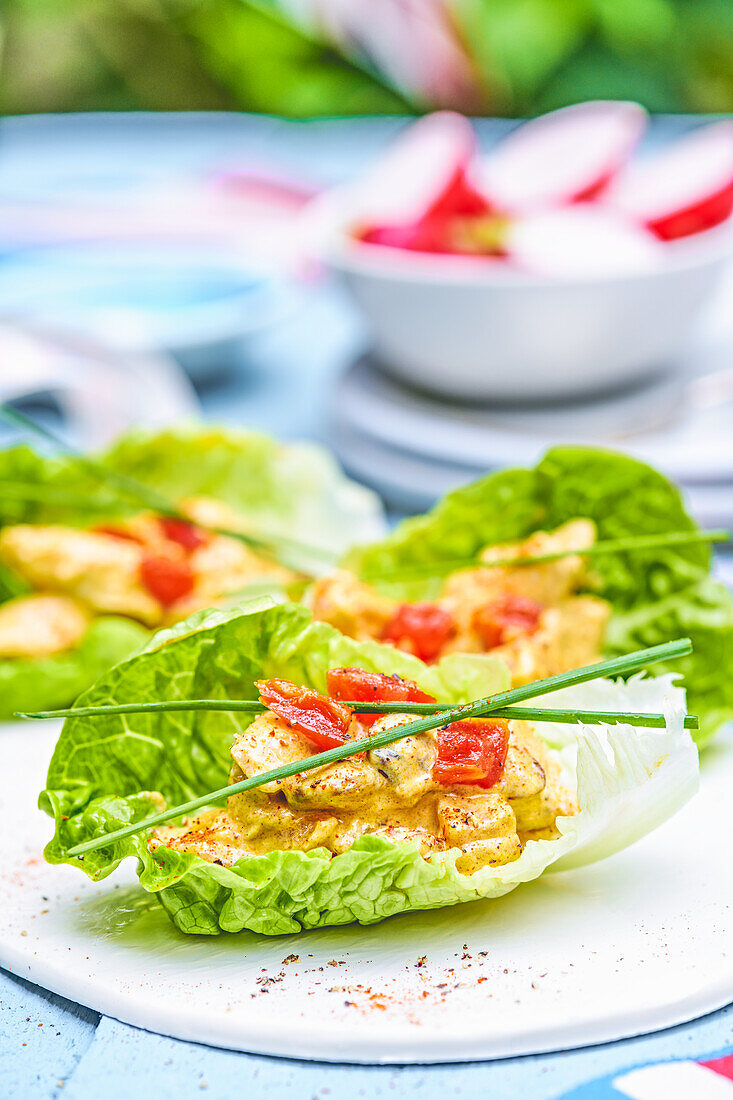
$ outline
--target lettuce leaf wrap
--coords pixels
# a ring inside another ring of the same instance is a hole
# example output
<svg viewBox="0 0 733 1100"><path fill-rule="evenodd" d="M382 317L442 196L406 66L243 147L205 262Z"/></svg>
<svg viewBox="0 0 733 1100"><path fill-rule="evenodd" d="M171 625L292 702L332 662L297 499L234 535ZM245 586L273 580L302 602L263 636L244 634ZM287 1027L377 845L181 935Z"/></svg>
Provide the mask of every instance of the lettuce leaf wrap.
<svg viewBox="0 0 733 1100"><path fill-rule="evenodd" d="M174 500L191 496L208 496L218 499L251 520L254 530L291 537L339 554L358 541L366 541L382 534L384 527L379 499L370 491L346 478L335 460L322 448L308 443L285 444L259 432L193 425L174 427L163 431L135 430L124 434L105 451L93 456L111 470L129 476ZM0 453L0 526L11 523L57 523L86 526L100 517L119 516L119 496L110 485L104 485L72 457L44 457L23 444ZM2 484L20 482L67 494L74 499L68 504L33 499L23 500L3 495Z"/></svg>
<svg viewBox="0 0 733 1100"><path fill-rule="evenodd" d="M433 578L388 582L389 573L478 554L488 544L520 540L539 529L552 529L573 518L588 518L595 522L599 540L693 530L698 526L685 510L680 491L656 469L627 455L589 447L571 446L551 449L534 468L507 469L487 476L447 494L428 514L404 521L385 539L350 552L344 565L394 597L412 600L430 599L438 594L443 579ZM693 640L693 654L668 666L655 666L654 675L673 671L683 673L690 710L701 717L695 740L702 746L722 724L733 718L733 602L727 589L710 578L711 551L705 543L615 553L592 558L593 591L610 602L613 611L605 643L608 657L687 635Z"/></svg>
<svg viewBox="0 0 733 1100"><path fill-rule="evenodd" d="M370 923L404 911L440 907L485 897L499 897L551 867L569 867L607 856L657 826L678 809L697 787L697 752L683 725L684 693L668 676L616 684L604 682L564 692L564 704L659 710L667 715L667 728L537 726L539 732L557 751L578 791L582 811L558 820L562 835L556 840L529 840L517 861L463 875L455 868L460 848L423 857L414 843L363 836L346 852L337 856L322 848L304 852L289 850L241 858L229 868L162 846L149 850L145 832L75 859L67 857L68 848L153 813L162 798L171 805L225 785L230 765L229 748L237 731L249 723L246 715L208 712L68 718L53 755L40 806L56 820L55 834L44 853L50 862L77 864L95 881L109 875L126 856L138 857L141 886L156 894L177 927L185 933L210 934L248 929L271 935L351 922ZM324 691L329 667L350 665L411 678L445 702L465 702L508 687L505 665L488 656L450 655L431 667L394 648L346 638L326 624L312 622L304 607L261 600L237 611L207 611L155 636L143 650L108 672L77 703L81 705L177 697L254 698L257 678L284 677Z"/></svg>
<svg viewBox="0 0 733 1100"><path fill-rule="evenodd" d="M346 478L326 451L308 444L282 444L261 433L191 426L173 428L162 432L140 431L128 432L97 458L110 468L135 479L173 499L195 496L215 497L251 520L254 530L300 540L333 553L334 559L356 540L372 538L384 530L378 498ZM0 526L19 523L88 526L122 515L118 491L100 481L72 457L45 457L27 446L18 446L0 453ZM110 616L92 624L77 648L44 659L0 660L0 718L11 717L15 711L67 706L106 669L130 653L149 636L149 632L128 619ZM0 569L0 602L16 593L11 580ZM32 490L26 499L17 491L22 484ZM131 511L145 510L132 503Z"/></svg>

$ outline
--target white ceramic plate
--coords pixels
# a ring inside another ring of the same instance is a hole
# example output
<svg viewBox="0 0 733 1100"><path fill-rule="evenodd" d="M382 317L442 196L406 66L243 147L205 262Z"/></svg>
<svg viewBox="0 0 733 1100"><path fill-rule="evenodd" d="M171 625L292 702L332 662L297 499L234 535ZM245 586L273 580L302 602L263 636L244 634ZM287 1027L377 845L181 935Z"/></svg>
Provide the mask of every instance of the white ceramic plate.
<svg viewBox="0 0 733 1100"><path fill-rule="evenodd" d="M349 475L378 492L389 507L400 512L415 513L429 510L440 496L491 471L483 467L479 468L444 462L438 462L398 447L392 447L351 430L337 421L332 427L330 441ZM693 483L682 486L687 509L703 527L714 529L733 525L733 493L728 482ZM538 449L517 460L523 464L534 464L541 456L544 449Z"/></svg>
<svg viewBox="0 0 733 1100"><path fill-rule="evenodd" d="M119 1020L178 1038L264 1054L352 1062L427 1063L491 1058L582 1046L664 1028L717 1009L733 997L733 862L724 856L733 778L733 738L724 738L705 755L701 794L672 821L626 852L585 870L550 875L497 901L402 916L367 928L355 926L272 939L249 934L194 939L177 933L157 904L138 887L131 864L97 885L72 868L47 866L40 851L51 830L50 821L33 808L57 731L47 725L0 728L0 889L3 900L0 963L23 977Z"/></svg>

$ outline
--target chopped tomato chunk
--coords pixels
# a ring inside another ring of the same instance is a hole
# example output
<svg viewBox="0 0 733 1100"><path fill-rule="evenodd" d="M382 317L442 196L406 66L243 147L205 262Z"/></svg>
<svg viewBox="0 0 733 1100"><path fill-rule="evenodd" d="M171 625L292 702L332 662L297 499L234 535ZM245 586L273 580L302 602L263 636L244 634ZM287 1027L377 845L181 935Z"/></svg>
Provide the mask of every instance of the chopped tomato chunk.
<svg viewBox="0 0 733 1100"><path fill-rule="evenodd" d="M473 618L473 625L486 649L491 649L504 643L519 635L532 633L537 629L543 609L542 605L529 597L510 593L506 593L490 604L478 609Z"/></svg>
<svg viewBox="0 0 733 1100"><path fill-rule="evenodd" d="M469 784L485 788L493 787L500 779L507 756L509 737L508 723L504 719L464 719L438 731L438 757L433 769L433 778L441 785Z"/></svg>
<svg viewBox="0 0 733 1100"><path fill-rule="evenodd" d="M140 569L140 580L150 594L166 607L172 605L191 591L194 585L193 571L187 561L172 558L161 555L147 553L143 558Z"/></svg>
<svg viewBox="0 0 733 1100"><path fill-rule="evenodd" d="M138 544L143 545L142 539L120 527L111 524L97 526L92 529L93 533L105 535L116 539L133 542Z"/></svg>
<svg viewBox="0 0 733 1100"><path fill-rule="evenodd" d="M444 645L455 632L455 624L449 612L433 603L400 604L387 623L382 634L382 640L389 641L399 648L412 653L428 663L436 659Z"/></svg>
<svg viewBox="0 0 733 1100"><path fill-rule="evenodd" d="M304 734L318 749L323 750L343 744L346 740L353 713L349 708L312 689L297 685L285 679L271 679L257 682L260 698L263 704L289 725Z"/></svg>
<svg viewBox="0 0 733 1100"><path fill-rule="evenodd" d="M160 517L158 522L165 538L178 544L188 552L192 552L208 542L208 534L194 523L172 517Z"/></svg>
<svg viewBox="0 0 733 1100"><path fill-rule="evenodd" d="M420 702L431 703L436 701L434 697L422 691L414 681L402 678L397 675L386 675L352 667L331 669L327 673L327 685L329 693L334 699L368 703L387 702ZM380 718L379 714L360 714L357 706L355 710L363 726L370 726Z"/></svg>

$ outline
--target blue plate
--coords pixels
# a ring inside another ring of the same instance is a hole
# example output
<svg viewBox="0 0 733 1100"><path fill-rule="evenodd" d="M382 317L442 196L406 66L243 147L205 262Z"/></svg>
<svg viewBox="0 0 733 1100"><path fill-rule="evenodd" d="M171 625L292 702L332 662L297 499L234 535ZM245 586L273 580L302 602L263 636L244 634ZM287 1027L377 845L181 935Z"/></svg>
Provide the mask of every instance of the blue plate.
<svg viewBox="0 0 733 1100"><path fill-rule="evenodd" d="M95 242L26 249L0 257L0 315L83 331L126 352L168 351L198 376L209 366L218 368L245 340L286 313L296 292L282 281L258 272L220 250L165 243L157 245Z"/></svg>

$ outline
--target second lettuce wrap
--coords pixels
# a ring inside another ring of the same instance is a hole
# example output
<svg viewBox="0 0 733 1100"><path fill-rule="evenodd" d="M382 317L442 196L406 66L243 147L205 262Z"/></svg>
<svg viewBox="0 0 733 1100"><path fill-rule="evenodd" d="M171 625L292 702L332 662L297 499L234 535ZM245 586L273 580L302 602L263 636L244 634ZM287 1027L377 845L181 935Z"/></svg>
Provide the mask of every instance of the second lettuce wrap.
<svg viewBox="0 0 733 1100"><path fill-rule="evenodd" d="M594 521L599 539L610 540L630 536L692 531L698 527L686 511L679 490L656 469L627 455L589 447L558 447L550 450L534 468L515 468L493 473L447 494L428 514L404 521L387 538L349 553L345 565L393 598L418 601L436 597L443 579L388 580L391 573L478 554L486 545L521 540L538 529L551 530L571 519L584 518ZM593 591L610 602L613 610L606 639L608 657L682 637L692 638L694 654L669 666L657 666L653 673L682 672L690 710L700 716L701 724L695 740L702 746L733 714L733 603L729 591L710 577L711 553L708 545L701 543L600 556L592 560Z"/></svg>
<svg viewBox="0 0 733 1100"><path fill-rule="evenodd" d="M125 474L176 501L184 497L205 496L220 500L251 522L254 529L270 535L289 537L321 548L336 557L356 541L372 539L384 531L381 506L374 495L345 477L335 461L323 449L307 444L284 444L257 432L190 426L157 432L135 431L123 436L96 458L112 471ZM120 517L119 494L71 457L45 457L26 445L0 452L0 526L22 524L88 526ZM14 712L67 706L102 673L138 647L151 633L131 619L108 615L93 621L78 646L65 652L38 658L0 659L0 718L11 718ZM0 603L15 593L0 570Z"/></svg>

